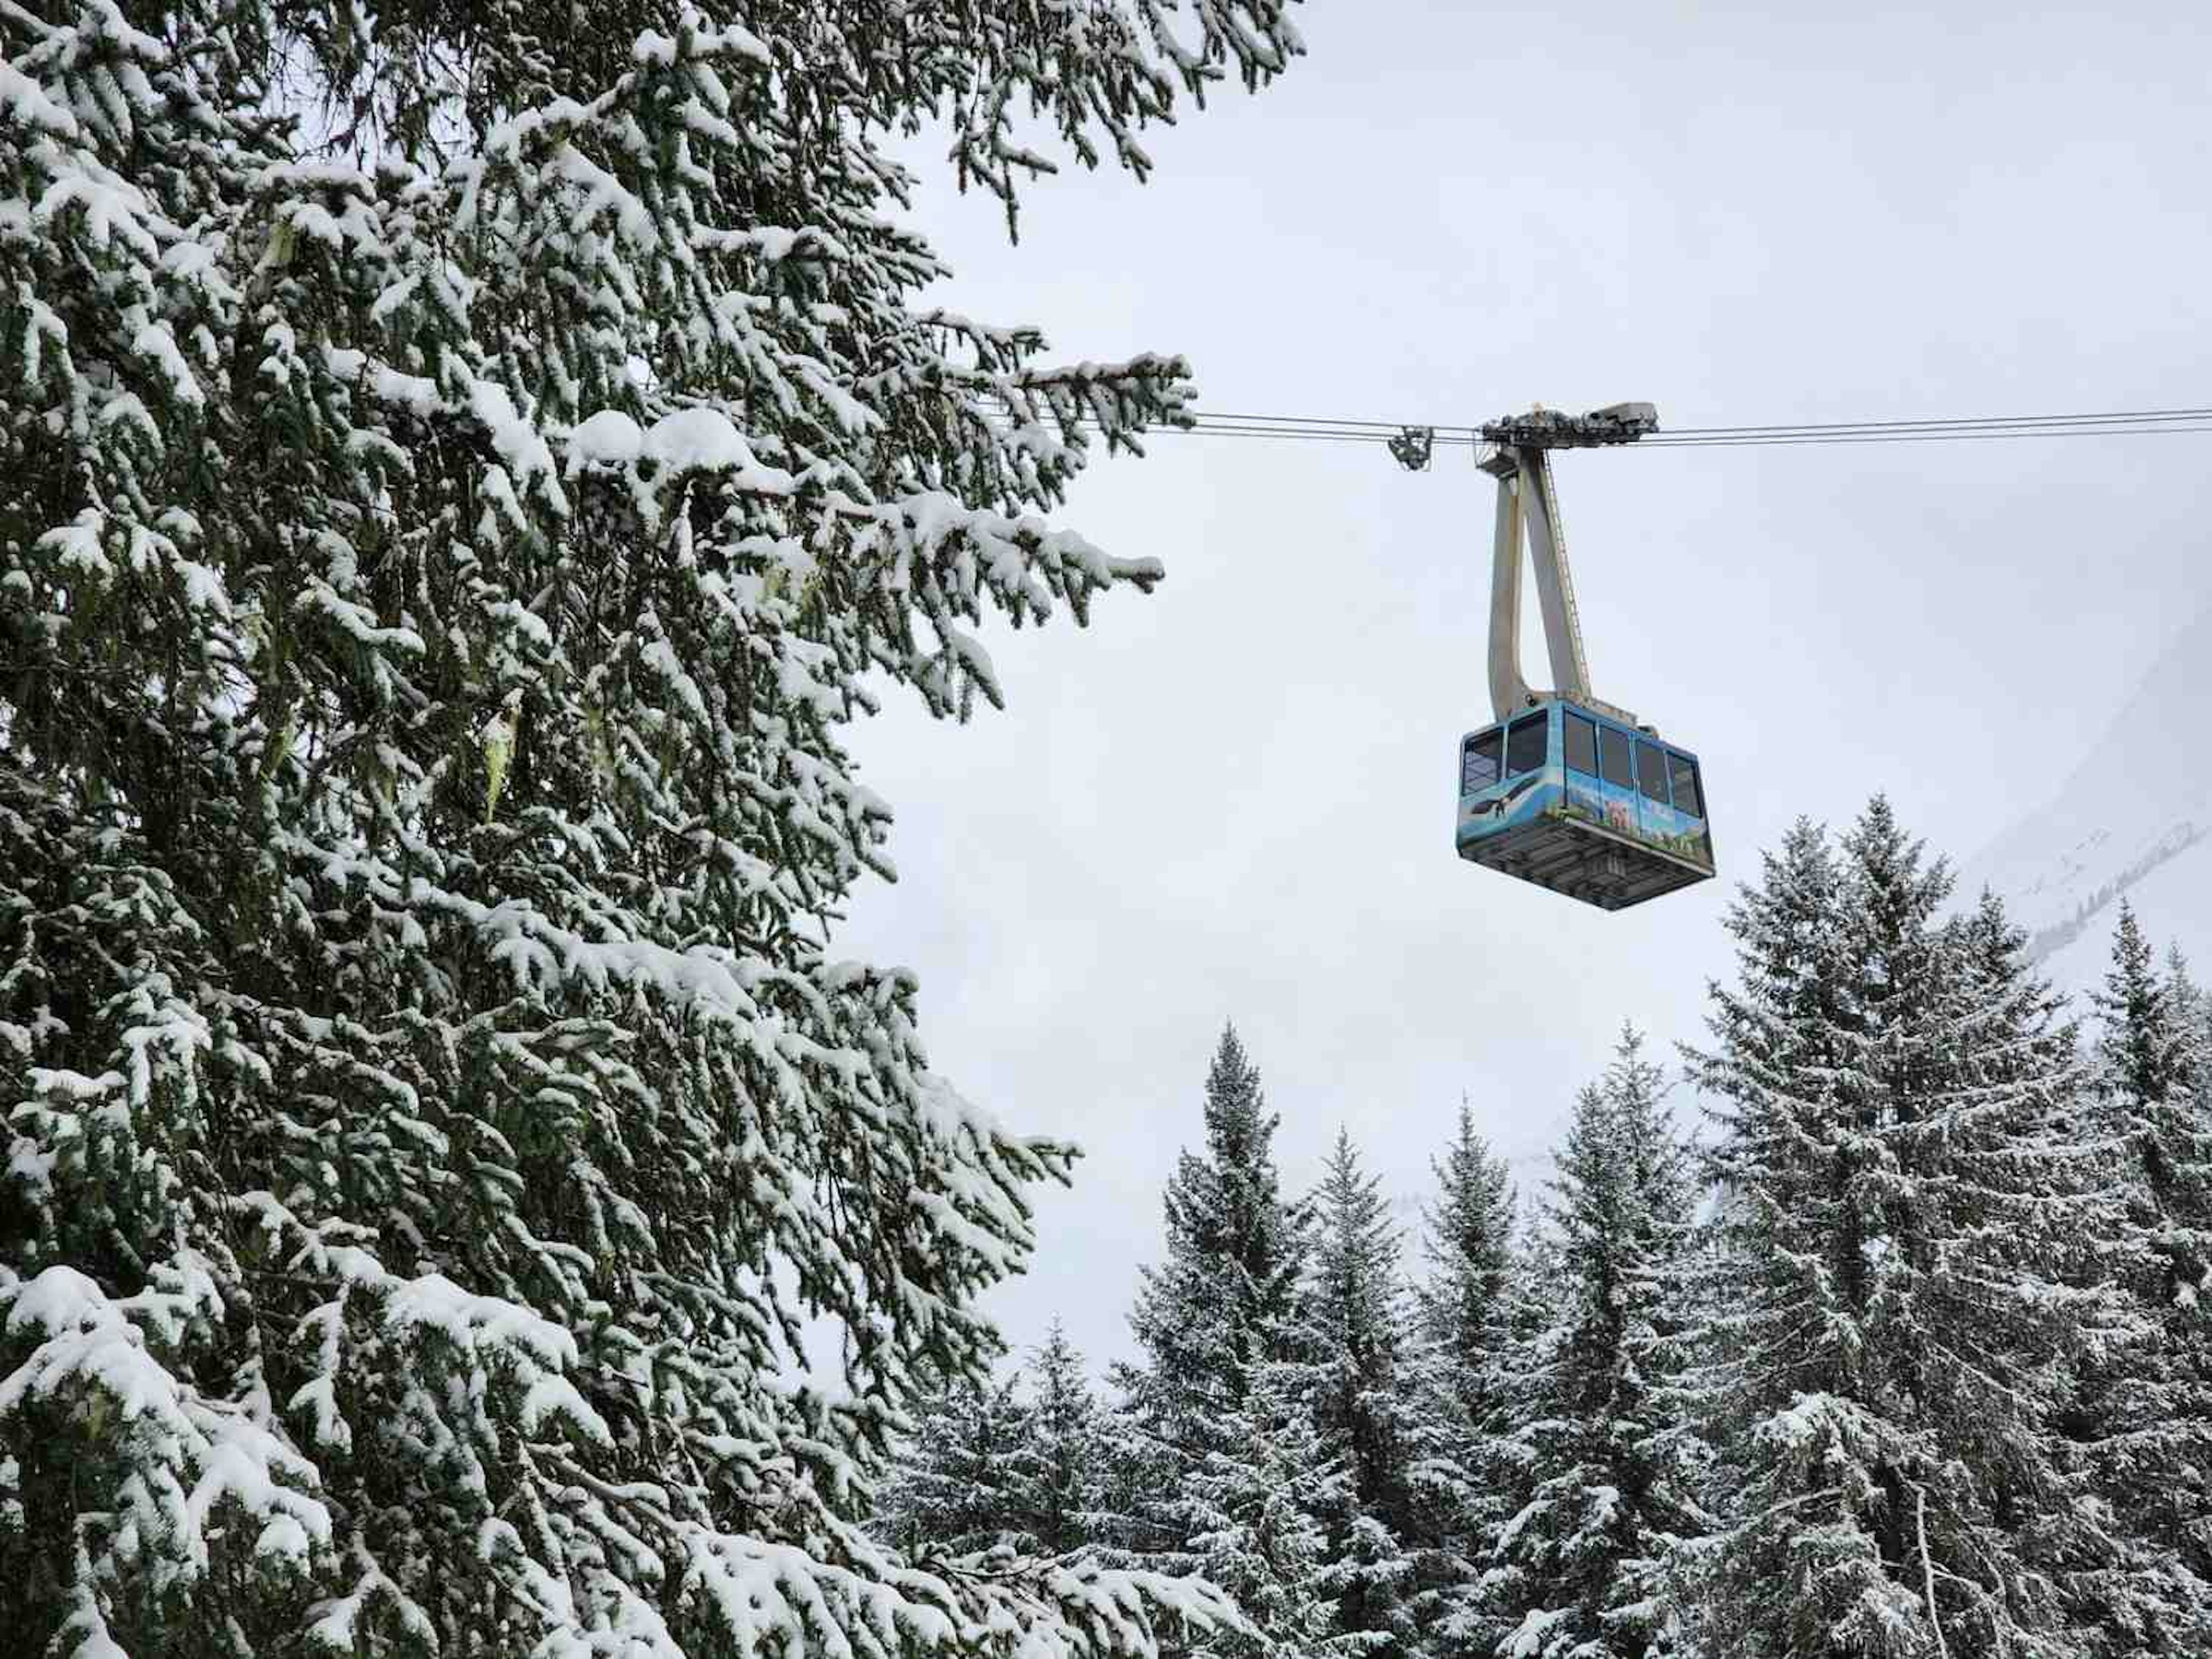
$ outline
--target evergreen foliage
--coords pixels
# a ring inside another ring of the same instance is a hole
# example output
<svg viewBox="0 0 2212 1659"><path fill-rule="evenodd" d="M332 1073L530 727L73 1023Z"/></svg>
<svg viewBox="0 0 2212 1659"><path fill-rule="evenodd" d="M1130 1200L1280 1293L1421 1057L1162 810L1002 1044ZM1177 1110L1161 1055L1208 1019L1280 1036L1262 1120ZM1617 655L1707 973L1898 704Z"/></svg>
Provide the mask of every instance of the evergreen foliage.
<svg viewBox="0 0 2212 1659"><path fill-rule="evenodd" d="M1335 1591L1346 1577L1319 1516L1346 1512L1351 1504L1350 1478L1313 1421L1308 1397L1312 1380L1303 1366L1270 1362L1255 1369L1239 1392L1239 1402L1224 1423L1220 1448L1209 1451L1183 1484L1182 1509L1193 1563L1206 1580L1228 1591L1249 1620L1250 1629L1210 1631L1193 1652L1192 1659L1347 1659L1372 1647L1371 1638L1340 1634Z"/></svg>
<svg viewBox="0 0 2212 1659"><path fill-rule="evenodd" d="M1069 1556L1093 1543L1098 1519L1104 1428L1083 1358L1056 1319L1024 1372L1030 1392L1030 1431L1017 1476L1027 1532L1037 1553L1057 1557Z"/></svg>
<svg viewBox="0 0 2212 1659"><path fill-rule="evenodd" d="M997 1549L1033 1557L1072 1558L1093 1542L1103 1435L1100 1414L1079 1355L1056 1320L1027 1364L1002 1381L983 1384L963 1376L939 1391L920 1413L879 1500L875 1531L910 1556L928 1549L955 1557Z"/></svg>
<svg viewBox="0 0 2212 1659"><path fill-rule="evenodd" d="M1425 1247L1427 1276L1418 1288L1407 1386L1415 1454L1408 1475L1416 1569L1409 1606L1419 1651L1448 1656L1486 1650L1487 1617L1480 1602L1480 1583L1509 1515L1507 1466L1502 1459L1516 1312L1525 1302L1514 1252L1516 1197L1508 1169L1476 1131L1472 1107L1462 1099L1452 1141L1431 1165L1437 1191L1425 1210Z"/></svg>
<svg viewBox="0 0 2212 1659"><path fill-rule="evenodd" d="M1143 1400L1146 1391L1144 1368L1123 1361L1109 1368L1108 1402L1100 1409L1094 1504L1086 1529L1098 1559L1121 1565L1167 1565L1188 1570L1188 1557L1177 1561L1187 1537L1178 1498L1186 1470L1153 1431Z"/></svg>
<svg viewBox="0 0 2212 1659"><path fill-rule="evenodd" d="M1164 1194L1164 1261L1143 1269L1130 1323L1146 1361L1121 1373L1128 1407L1124 1435L1135 1437L1151 1480L1130 1530L1151 1540L1163 1556L1188 1566L1195 1524L1180 1512L1182 1480L1206 1468L1212 1454L1243 1458L1255 1435L1276 1433L1268 1411L1246 1420L1237 1415L1254 1378L1297 1357L1299 1292L1310 1252L1310 1217L1305 1206L1285 1199L1273 1146L1279 1120L1266 1109L1259 1073L1232 1028L1224 1029L1208 1070L1204 1098L1205 1152L1183 1153Z"/></svg>
<svg viewBox="0 0 2212 1659"><path fill-rule="evenodd" d="M1069 1151L1000 1129L925 1068L911 980L830 956L824 933L864 871L888 871L886 805L856 781L838 734L889 685L946 714L1000 692L974 629L991 613L1027 623L1159 577L1042 520L1087 458L1188 408L1179 361L1053 368L1035 331L987 327L918 302L941 267L897 219L910 182L882 145L949 112L957 168L1006 201L1050 164L1019 130L1144 171L1140 133L1227 75L1264 82L1298 49L1283 0L1107 0L1079 7L765 0L734 15L659 0L308 8L252 0L60 1L0 17L0 1098L13 1138L0 1188L0 1630L20 1653L837 1653L1143 1648L1160 1604L1215 1606L1188 1586L1046 1568L980 1579L914 1572L860 1530L868 1484L927 1375L981 1377L996 1347L975 1299L1030 1249L1030 1188L1066 1172ZM806 1376L799 1339L810 1319L842 1328L841 1375Z"/></svg>
<svg viewBox="0 0 2212 1659"><path fill-rule="evenodd" d="M890 1476L881 1484L872 1530L910 1559L931 1553L957 1557L998 1549L1037 1553L1024 1524L1029 1516L1022 1479L1034 1437L1034 1411L1018 1397L1018 1377L983 1381L964 1374L951 1380L924 1403Z"/></svg>
<svg viewBox="0 0 2212 1659"><path fill-rule="evenodd" d="M1314 1198L1300 1292L1251 1314L1288 1253L1259 1249L1224 1267L1237 1242L1306 1237L1273 1173L1272 1133L1248 1058L1224 1041L1209 1096L1209 1155L1183 1161L1170 1212L1182 1249L1148 1280L1140 1330L1186 1333L1212 1307L1245 1316L1256 1366L1222 1342L1176 1418L1150 1366L1123 1367L1124 1403L1094 1419L1092 1550L1206 1575L1231 1588L1253 1622L1203 1640L1209 1655L1402 1653L1440 1659L1671 1659L1836 1654L1929 1656L2184 1655L2206 1650L2206 1450L2212 1440L2203 1313L2212 1151L2203 1124L2204 1000L2177 957L2160 973L2138 924L2124 915L2087 1063L2061 1000L2027 968L2024 939L1994 898L1948 915L1947 881L1876 800L1840 846L1801 823L1733 908L1739 981L1713 991L1716 1047L1691 1065L1717 1100L1715 1142L1693 1160L1662 1109L1662 1079L1632 1029L1601 1083L1580 1095L1537 1230L1518 1229L1512 1185L1462 1108L1426 1215L1426 1282L1402 1288L1389 1205L1341 1133ZM1241 1212L1285 1220L1240 1231L1220 1219Z"/></svg>
<svg viewBox="0 0 2212 1659"><path fill-rule="evenodd" d="M1412 1520L1411 1471L1414 1439L1408 1407L1403 1352L1409 1307L1398 1267L1400 1236L1376 1177L1364 1170L1347 1132L1340 1128L1314 1200L1315 1245L1305 1297L1305 1362L1310 1371L1309 1407L1322 1443L1346 1475L1340 1501L1322 1515L1334 1571L1339 1628L1366 1647L1404 1650L1414 1634L1408 1607L1414 1565L1407 1540Z"/></svg>
<svg viewBox="0 0 2212 1659"><path fill-rule="evenodd" d="M1721 1461L1713 1488L1728 1507L1693 1607L1709 1651L1753 1656L1828 1652L1900 1656L2061 1652L2064 1644L2056 1573L2093 1570L2102 1548L2053 1431L2077 1354L2125 1335L2125 1322L2082 1263L2099 1251L2105 1203L2075 1125L2082 1081L2072 1037L1993 899L1969 921L1944 924L1938 912L1950 884L1877 797L1835 852L1821 831L1801 821L1729 916L1738 945L1739 985L1713 989L1713 1048L1693 1057L1693 1076L1718 1099L1709 1170L1723 1192L1706 1386Z"/></svg>
<svg viewBox="0 0 2212 1659"><path fill-rule="evenodd" d="M2196 982L2184 952L2178 945L2169 948L2167 961L2167 982L2181 1033L2183 1073L2186 1086L2202 1094L2212 1075L2207 1068L2212 1066L2212 995Z"/></svg>
<svg viewBox="0 0 2212 1659"><path fill-rule="evenodd" d="M1693 1159L1662 1109L1662 1079L1632 1029L1601 1081L1578 1097L1548 1201L1533 1233L1518 1227L1512 1184L1462 1107L1426 1216L1426 1282L1401 1288L1389 1206L1341 1133L1315 1195L1301 1294L1248 1327L1274 1357L1209 1385L1237 1404L1180 1445L1156 1431L1171 1419L1143 1407L1154 1373L1124 1368L1125 1404L1097 1419L1095 1538L1103 1553L1216 1576L1252 1613L1251 1626L1206 1640L1207 1653L1400 1653L1437 1659L1715 1659L1715 1656L2182 1656L2212 1647L2204 1563L2212 1410L2203 1321L2212 1153L2204 1121L2205 1000L2176 955L2160 972L2136 920L2124 913L2087 1061L2061 1000L2027 968L2024 939L1993 897L1949 915L1947 883L1877 799L1840 846L1801 822L1733 908L1739 981L1713 991L1716 1047L1691 1065L1717 1100L1715 1143ZM1242 1052L1216 1060L1217 1146L1266 1172L1240 1188L1279 1197L1255 1080ZM1174 1330L1168 1308L1249 1308L1252 1279L1163 1270L1149 1283L1148 1329ZM1249 1237L1199 1219L1232 1213L1227 1158L1186 1159L1176 1188L1182 1238Z"/></svg>
<svg viewBox="0 0 2212 1659"><path fill-rule="evenodd" d="M1683 1347L1671 1300L1674 1269L1686 1245L1692 1192L1686 1152L1662 1103L1662 1074L1643 1056L1641 1035L1626 1030L1602 1082L1579 1093L1546 1211L1556 1262L1549 1323L1517 1344L1511 1362L1510 1422L1518 1509L1501 1528L1485 1593L1498 1622L1498 1651L1522 1659L1642 1659L1657 1646L1664 1618L1662 1578L1677 1541L1704 1531L1696 1492L1698 1463L1673 1408Z"/></svg>
<svg viewBox="0 0 2212 1659"><path fill-rule="evenodd" d="M2130 904L2122 900L2116 921L2111 964L2094 1005L2100 1021L2096 1047L2100 1085L2107 1097L2118 1102L2126 1122L2154 1119L2160 1109L2179 1099L2191 1083L2197 1037L2191 1017L2197 994L2183 964L2176 964L2162 975ZM2162 1188L2170 1179L2154 1135L2141 1152L2149 1178Z"/></svg>
<svg viewBox="0 0 2212 1659"><path fill-rule="evenodd" d="M2104 988L2094 1000L2100 1023L2094 1053L2097 1119L2114 1149L2115 1230L2111 1262L2141 1328L2137 1342L2084 1362L2078 1398L2066 1419L2104 1506L2105 1528L2119 1545L2119 1561L2102 1561L2074 1583L2074 1610L2090 1651L2101 1654L2196 1654L2212 1647L2212 1100L2203 1093L2198 994L2178 957L2161 975L2132 908L2122 902Z"/></svg>

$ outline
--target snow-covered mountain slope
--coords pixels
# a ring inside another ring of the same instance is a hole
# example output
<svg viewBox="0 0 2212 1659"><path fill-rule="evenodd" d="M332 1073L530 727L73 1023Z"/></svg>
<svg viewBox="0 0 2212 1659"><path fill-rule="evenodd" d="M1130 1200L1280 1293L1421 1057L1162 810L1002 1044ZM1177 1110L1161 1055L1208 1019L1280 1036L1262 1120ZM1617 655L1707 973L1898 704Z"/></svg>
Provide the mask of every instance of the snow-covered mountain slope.
<svg viewBox="0 0 2212 1659"><path fill-rule="evenodd" d="M2154 940L2179 942L2203 972L2212 971L2212 610L2184 629L2051 800L2016 823L1962 870L1960 892L1968 896L1987 884L2004 897L2015 920L2029 930L2044 971L2064 989L2086 990L2102 979L2117 901L2124 894Z"/></svg>

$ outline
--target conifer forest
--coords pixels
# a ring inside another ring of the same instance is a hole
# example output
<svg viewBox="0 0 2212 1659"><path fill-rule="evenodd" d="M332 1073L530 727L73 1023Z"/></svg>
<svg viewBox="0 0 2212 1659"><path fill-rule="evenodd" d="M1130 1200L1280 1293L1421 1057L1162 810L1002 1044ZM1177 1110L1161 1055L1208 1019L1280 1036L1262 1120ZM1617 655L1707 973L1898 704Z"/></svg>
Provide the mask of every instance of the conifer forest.
<svg viewBox="0 0 2212 1659"><path fill-rule="evenodd" d="M1311 1184L1285 1176L1258 1054L1216 1006L1190 1015L1218 1035L1128 1308L1126 1357L1009 1340L982 1298L1026 1270L1079 1152L968 1100L925 1054L930 982L840 948L854 895L895 875L892 803L862 779L857 734L894 705L956 726L1017 698L986 637L1165 605L1160 559L1104 550L1060 520L1079 474L1194 424L1194 367L1159 351L1096 362L944 301L951 271L913 221L922 166L988 200L1012 235L1034 190L1152 173L1165 131L1307 70L1292 0L0 0L0 1659L2115 1659L2212 1651L2212 1002L2153 914L2118 908L2101 990L2062 996L1994 892L1969 892L1879 793L1840 830L1808 821L1735 860L1702 1032L1610 1023L1611 1058L1546 1107L1565 1128L1540 1175L1509 1169L1470 1097L1419 1193L1391 1192L1346 1130Z"/></svg>
<svg viewBox="0 0 2212 1659"><path fill-rule="evenodd" d="M1463 1108L1414 1226L1403 1226L1345 1135L1312 1192L1284 1191L1255 1059L1225 1030L1202 1089L1202 1134L1164 1194L1164 1243L1128 1315L1141 1356L1096 1386L1060 1331L992 1378L941 1381L917 1417L871 1526L895 1547L1147 1567L1200 1577L1233 1595L1247 1620L1185 1651L1650 1659L1654 1656L2193 1654L2212 1641L2204 1473L2212 1427L2201 1295L2212 1286L2212 1000L2123 907L2104 987L2081 1019L2023 964L2024 938L1993 898L1947 910L1950 878L1876 798L1842 836L1802 822L1729 912L1739 977L1712 992L1709 1036L1665 1065L1633 1026L1575 1101L1550 1178L1522 1191ZM1705 1104L1692 1122L1670 1105L1684 1084Z"/></svg>

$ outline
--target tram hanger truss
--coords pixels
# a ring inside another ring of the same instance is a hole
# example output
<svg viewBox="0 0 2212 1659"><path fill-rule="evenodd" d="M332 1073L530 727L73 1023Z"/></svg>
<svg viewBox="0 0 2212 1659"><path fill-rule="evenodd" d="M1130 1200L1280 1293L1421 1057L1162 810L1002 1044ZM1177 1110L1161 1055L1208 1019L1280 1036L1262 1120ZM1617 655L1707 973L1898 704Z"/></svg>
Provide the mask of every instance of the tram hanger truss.
<svg viewBox="0 0 2212 1659"><path fill-rule="evenodd" d="M1579 702L1634 726L1634 715L1594 696L1549 456L1552 449L1627 444L1657 428L1656 410L1649 403L1623 403L1576 416L1541 409L1488 423L1480 429L1488 452L1478 452L1478 465L1498 480L1488 671L1494 714L1500 720L1553 697ZM1522 670L1520 645L1524 541L1534 572L1554 690L1531 688Z"/></svg>

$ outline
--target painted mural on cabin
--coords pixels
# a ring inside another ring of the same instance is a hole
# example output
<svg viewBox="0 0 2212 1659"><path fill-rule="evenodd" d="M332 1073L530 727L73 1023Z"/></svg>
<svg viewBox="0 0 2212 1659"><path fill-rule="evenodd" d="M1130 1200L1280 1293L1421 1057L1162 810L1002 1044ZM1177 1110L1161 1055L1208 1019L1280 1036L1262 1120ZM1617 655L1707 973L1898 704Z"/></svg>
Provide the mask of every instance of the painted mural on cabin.
<svg viewBox="0 0 2212 1659"><path fill-rule="evenodd" d="M1709 835L1702 821L1663 803L1655 802L1630 786L1609 783L1582 773L1567 773L1559 816L1599 824L1604 828L1710 869L1713 862Z"/></svg>

